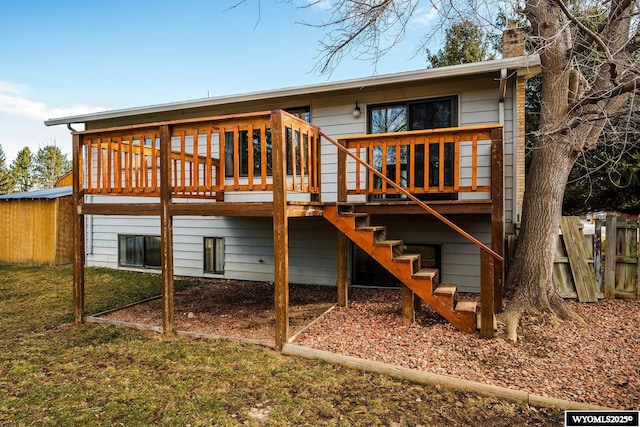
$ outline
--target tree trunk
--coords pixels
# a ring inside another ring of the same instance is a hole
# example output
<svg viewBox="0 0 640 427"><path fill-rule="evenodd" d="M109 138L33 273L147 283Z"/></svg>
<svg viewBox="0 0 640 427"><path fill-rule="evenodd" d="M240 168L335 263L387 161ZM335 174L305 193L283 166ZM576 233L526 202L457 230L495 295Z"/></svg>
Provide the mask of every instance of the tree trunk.
<svg viewBox="0 0 640 427"><path fill-rule="evenodd" d="M539 140L532 154L532 161L526 183L521 229L516 242L515 253L507 276L506 285L508 289L515 289L514 295L501 316L507 327L508 338L515 341L517 337L517 327L522 316L528 310L551 312L563 318L569 317L571 313L557 292L552 278L555 251L559 230L559 224L562 212L562 201L568 175L575 161L575 155L568 144L560 144L549 141Z"/></svg>

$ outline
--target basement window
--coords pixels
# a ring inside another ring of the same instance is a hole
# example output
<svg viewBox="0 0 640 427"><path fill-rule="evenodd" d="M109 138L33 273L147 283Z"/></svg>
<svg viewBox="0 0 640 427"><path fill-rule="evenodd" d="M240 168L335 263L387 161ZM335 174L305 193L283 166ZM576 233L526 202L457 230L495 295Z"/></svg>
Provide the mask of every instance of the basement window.
<svg viewBox="0 0 640 427"><path fill-rule="evenodd" d="M151 268L161 268L161 245L159 236L125 235L118 235L119 249L119 266L128 267Z"/></svg>
<svg viewBox="0 0 640 427"><path fill-rule="evenodd" d="M204 273L220 274L224 274L224 239L217 237L204 237Z"/></svg>

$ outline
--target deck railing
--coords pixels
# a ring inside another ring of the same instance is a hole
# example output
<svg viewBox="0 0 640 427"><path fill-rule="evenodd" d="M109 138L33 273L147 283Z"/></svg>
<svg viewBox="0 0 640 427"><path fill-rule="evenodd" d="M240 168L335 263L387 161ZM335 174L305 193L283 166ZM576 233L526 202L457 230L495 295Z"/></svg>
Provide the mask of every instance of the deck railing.
<svg viewBox="0 0 640 427"><path fill-rule="evenodd" d="M287 172L287 190L316 194L320 193L319 164L319 128L282 110L263 112L167 122L78 132L81 136L82 188L85 194L111 195L160 196L160 156L161 128L168 125L170 138L170 180L173 197L211 198L222 201L225 192L240 191L271 191L273 187L272 170L272 137L275 126L282 126L277 135L282 135L286 146Z"/></svg>
<svg viewBox="0 0 640 427"><path fill-rule="evenodd" d="M362 194L387 197L400 194L398 186L416 195L433 194L478 193L476 197L490 199L491 183L491 132L495 125L453 128L392 133L359 135L339 138L339 143L356 157L370 164L379 172L391 180L396 186L391 185L353 159L348 160L347 169L349 178L347 194Z"/></svg>

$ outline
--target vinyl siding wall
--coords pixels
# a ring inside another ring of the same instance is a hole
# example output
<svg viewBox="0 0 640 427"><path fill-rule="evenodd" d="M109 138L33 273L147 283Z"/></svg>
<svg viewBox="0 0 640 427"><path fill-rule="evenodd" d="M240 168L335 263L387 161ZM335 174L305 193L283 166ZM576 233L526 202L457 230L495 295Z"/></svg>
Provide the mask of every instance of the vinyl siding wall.
<svg viewBox="0 0 640 427"><path fill-rule="evenodd" d="M173 222L174 234L174 273L180 276L218 277L243 280L273 281L274 266L273 243L273 227L271 218L195 217L175 217ZM314 217L289 219L290 281L296 283L331 285L336 284L336 245L337 231L322 218ZM160 221L158 217L125 216L92 216L92 229L87 229L87 237L93 236L93 245L87 251L87 264L118 268L118 234L160 236ZM207 274L203 273L204 259L204 237L224 237L224 274Z"/></svg>
<svg viewBox="0 0 640 427"><path fill-rule="evenodd" d="M271 218L203 217L175 217L174 221L175 275L223 277L233 279L273 281L273 227ZM211 115L311 105L311 121L333 138L345 135L366 133L366 105L452 95L459 95L459 126L499 123L498 83L489 75L476 78L465 78L463 91L460 81L454 81L401 87L377 91L363 89L362 92L246 105L243 110L238 106L204 112L199 115ZM479 291L479 250L472 244L429 217L403 217L386 217L380 224L389 227L388 235L415 244L438 244L442 246L442 281L458 284L462 291ZM336 281L336 246L337 232L323 218L291 218L289 222L290 270L290 282L333 285ZM87 224L87 264L118 268L118 234L159 235L159 218L94 216ZM509 90L505 103L505 157L504 161L505 181L505 219L508 229L512 221L513 197L513 123L512 90ZM225 245L225 275L204 275L203 270L203 237L223 237ZM321 148L322 172L322 202L336 201L336 149L327 141L323 141ZM485 243L490 244L491 227L490 220L487 216L458 217L455 222ZM225 193L226 201L250 201L271 200L271 193ZM489 182L490 144L480 145L486 156L479 162L481 183ZM363 112L360 118L354 119L351 113L357 100ZM121 198L100 198L100 202L122 202ZM127 202L150 202L155 200L127 198ZM302 195L288 194L290 200L305 199ZM470 162L463 161L463 168L469 169ZM113 126L119 123L110 122L103 124Z"/></svg>

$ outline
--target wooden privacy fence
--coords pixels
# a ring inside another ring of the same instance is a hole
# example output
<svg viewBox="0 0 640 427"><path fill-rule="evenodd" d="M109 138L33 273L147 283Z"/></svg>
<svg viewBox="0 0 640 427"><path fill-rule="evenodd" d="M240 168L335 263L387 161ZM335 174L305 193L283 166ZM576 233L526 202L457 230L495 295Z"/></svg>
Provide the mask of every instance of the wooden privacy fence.
<svg viewBox="0 0 640 427"><path fill-rule="evenodd" d="M603 291L606 298L633 298L640 299L640 273L639 230L640 218L633 219L609 215L606 218L606 224Z"/></svg>
<svg viewBox="0 0 640 427"><path fill-rule="evenodd" d="M597 302L598 298L602 298L601 284L597 279L594 268L594 234L584 233L584 226L579 217L570 217L566 216L561 218L560 225L560 233L557 243L554 263L553 276L554 283L561 297L565 298L576 299L581 302Z"/></svg>
<svg viewBox="0 0 640 427"><path fill-rule="evenodd" d="M319 194L319 128L282 110L167 122L80 132L83 162L81 182L85 194L116 195L160 196L160 127L167 124L170 129L170 149L171 186L173 197L187 197L224 199L224 193L230 191L271 191L273 186L272 171L272 133L277 126L279 134L283 135L286 147L287 183L288 190Z"/></svg>
<svg viewBox="0 0 640 427"><path fill-rule="evenodd" d="M553 276L554 283L561 297L571 299L576 299L581 302L594 302L603 298L629 298L640 299L640 218L631 219L607 214L606 221L596 220L593 232L585 232L585 228L578 217L562 217L561 222L561 232L556 247ZM509 236L507 240L508 254L513 254L515 243L515 236Z"/></svg>
<svg viewBox="0 0 640 427"><path fill-rule="evenodd" d="M44 265L64 264L72 261L73 248L72 231L72 196L68 194L53 198L24 198L0 199L0 263L18 263Z"/></svg>
<svg viewBox="0 0 640 427"><path fill-rule="evenodd" d="M607 214L606 221L596 220L593 234L579 233L575 221L577 217L563 217L562 239L559 239L554 270L554 281L562 296L569 298L576 298L582 302L594 302L602 298L627 298L640 299L640 277L639 226L640 218L633 219ZM571 276L556 273L565 261L562 256L561 249L570 254L566 259L571 270ZM574 231L567 229L565 224L571 223L573 218Z"/></svg>

